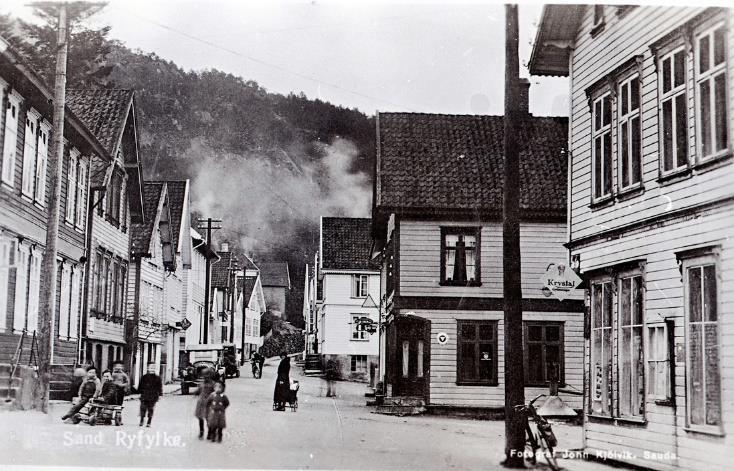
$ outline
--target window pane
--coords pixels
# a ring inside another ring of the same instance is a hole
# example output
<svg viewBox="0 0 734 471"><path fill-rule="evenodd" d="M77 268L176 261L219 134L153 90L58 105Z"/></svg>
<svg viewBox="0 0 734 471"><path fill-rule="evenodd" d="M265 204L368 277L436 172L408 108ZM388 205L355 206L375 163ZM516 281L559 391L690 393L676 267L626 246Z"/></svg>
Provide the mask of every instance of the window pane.
<svg viewBox="0 0 734 471"><path fill-rule="evenodd" d="M402 376L406 379L409 375L409 341L405 340L402 344Z"/></svg>
<svg viewBox="0 0 734 471"><path fill-rule="evenodd" d="M604 319L603 319L605 327L612 327L612 308L613 304L612 285L611 283L604 283L604 307L603 311Z"/></svg>
<svg viewBox="0 0 734 471"><path fill-rule="evenodd" d="M711 127L710 92L709 79L700 84L701 124L701 133L702 149L703 157L712 154L711 131Z"/></svg>
<svg viewBox="0 0 734 471"><path fill-rule="evenodd" d="M544 382L543 372L542 349L542 344L528 344L528 357L527 361L528 371L528 381L534 383Z"/></svg>
<svg viewBox="0 0 734 471"><path fill-rule="evenodd" d="M675 97L676 119L676 142L677 166L680 167L686 165L688 152L687 134L688 122L687 113L686 94L683 93Z"/></svg>
<svg viewBox="0 0 734 471"><path fill-rule="evenodd" d="M624 278L621 282L620 305L620 322L622 326L630 325L631 317L630 318L631 310L630 302L631 288L631 278Z"/></svg>
<svg viewBox="0 0 734 471"><path fill-rule="evenodd" d="M698 267L688 269L689 297L689 320L692 322L701 322L701 269Z"/></svg>
<svg viewBox="0 0 734 471"><path fill-rule="evenodd" d="M626 115L628 111L629 89L629 84L624 84L621 88L621 113L622 115Z"/></svg>
<svg viewBox="0 0 734 471"><path fill-rule="evenodd" d="M479 360L479 368L480 380L489 381L493 379L492 373L494 360L493 345L489 343L481 343L479 346L480 355Z"/></svg>
<svg viewBox="0 0 734 471"><path fill-rule="evenodd" d="M673 135L672 100L668 100L663 103L662 109L663 113L663 167L665 171L673 170Z"/></svg>
<svg viewBox="0 0 734 471"><path fill-rule="evenodd" d="M480 324L479 327L479 336L480 340L493 340L494 336L493 334L494 328L494 326L490 324Z"/></svg>
<svg viewBox="0 0 734 471"><path fill-rule="evenodd" d="M703 320L708 321L717 321L717 301L716 282L715 265L708 265L703 268L704 281L703 286L704 315Z"/></svg>
<svg viewBox="0 0 734 471"><path fill-rule="evenodd" d="M683 84L685 80L685 58L684 51L678 51L674 56L674 85L675 87L679 86Z"/></svg>
<svg viewBox="0 0 734 471"><path fill-rule="evenodd" d="M630 103L631 101L630 109L631 111L639 108L639 79L636 78L630 82Z"/></svg>
<svg viewBox="0 0 734 471"><path fill-rule="evenodd" d="M643 312L642 307L643 301L642 280L642 276L635 276L632 280L632 320L633 324L638 325L643 324Z"/></svg>
<svg viewBox="0 0 734 471"><path fill-rule="evenodd" d="M455 250L446 250L446 257L445 276L447 281L453 280L453 276L455 267L455 254L456 254Z"/></svg>
<svg viewBox="0 0 734 471"><path fill-rule="evenodd" d="M595 124L594 129L597 130L601 128L601 104L602 104L601 100L600 100L595 103L594 108L594 114Z"/></svg>
<svg viewBox="0 0 734 471"><path fill-rule="evenodd" d="M706 425L719 425L721 417L720 402L721 402L720 393L719 363L718 350L718 333L716 324L707 324L704 331L705 337L705 350L704 352L706 365L705 370Z"/></svg>
<svg viewBox="0 0 734 471"><path fill-rule="evenodd" d="M461 350L460 363L459 367L461 371L461 379L471 381L477 380L476 373L476 353L475 344L471 343L463 343L461 346Z"/></svg>
<svg viewBox="0 0 734 471"><path fill-rule="evenodd" d="M558 326L546 326L545 331L546 337L546 341L552 342L559 341L560 339L560 327Z"/></svg>
<svg viewBox="0 0 734 471"><path fill-rule="evenodd" d="M663 77L662 81L663 91L665 93L671 90L671 66L672 58L668 57L662 63L662 67Z"/></svg>
<svg viewBox="0 0 734 471"><path fill-rule="evenodd" d="M467 249L465 252L466 262L466 277L468 281L476 281L476 255L475 250L471 250Z"/></svg>
<svg viewBox="0 0 734 471"><path fill-rule="evenodd" d="M560 347L556 345L546 345L545 350L545 369L546 373L545 380L551 380L554 376L553 368L560 368L561 359L560 358ZM557 369L558 373L560 374L560 369ZM556 376L557 381L560 377Z"/></svg>
<svg viewBox="0 0 734 471"><path fill-rule="evenodd" d="M454 235L450 234L445 236L445 243L446 247L456 247L456 243L458 242L458 235Z"/></svg>
<svg viewBox="0 0 734 471"><path fill-rule="evenodd" d="M709 36L705 36L699 39L699 72L704 72L709 69Z"/></svg>
<svg viewBox="0 0 734 471"><path fill-rule="evenodd" d="M460 332L461 340L474 340L476 335L476 324L466 323L461 325Z"/></svg>
<svg viewBox="0 0 734 471"><path fill-rule="evenodd" d="M603 137L604 143L604 188L603 190L605 195L611 193L612 185L612 155L611 132L606 132Z"/></svg>
<svg viewBox="0 0 734 471"><path fill-rule="evenodd" d="M593 287L593 328L601 327L602 323L602 284L594 284Z"/></svg>
<svg viewBox="0 0 734 471"><path fill-rule="evenodd" d="M644 386L643 359L642 326L632 328L632 360L631 393L632 397L631 410L632 415L641 416L644 414Z"/></svg>
<svg viewBox="0 0 734 471"><path fill-rule="evenodd" d="M610 96L606 96L603 100L603 120L602 124L607 125L611 123L611 100Z"/></svg>
<svg viewBox="0 0 734 471"><path fill-rule="evenodd" d="M529 326L528 327L528 340L531 341L542 341L542 330L543 330L542 326L538 325L531 325Z"/></svg>
<svg viewBox="0 0 734 471"><path fill-rule="evenodd" d="M701 324L692 324L690 327L689 358L690 364L690 398L689 402L690 412L690 419L692 424L704 424L704 399L703 356L702 354L703 344L701 336Z"/></svg>
<svg viewBox="0 0 734 471"><path fill-rule="evenodd" d="M725 58L725 28L721 27L714 32L714 66L724 62Z"/></svg>
<svg viewBox="0 0 734 471"><path fill-rule="evenodd" d="M417 353L416 360L417 358L416 377L423 377L423 365L424 345L422 340L418 340L417 345Z"/></svg>
<svg viewBox="0 0 734 471"><path fill-rule="evenodd" d="M625 187L629 186L630 183L629 178L629 137L628 122L623 122L621 129L621 148L622 158L621 160L622 186Z"/></svg>
<svg viewBox="0 0 734 471"><path fill-rule="evenodd" d="M636 117L631 120L631 184L639 183L641 179L641 153L640 118Z"/></svg>
<svg viewBox="0 0 734 471"><path fill-rule="evenodd" d="M631 333L631 328L622 328L620 334L618 358L619 376L619 410L621 415L631 415L632 411L631 404L631 391L633 387L632 376Z"/></svg>
<svg viewBox="0 0 734 471"><path fill-rule="evenodd" d="M596 198L600 197L602 193L602 166L601 164L603 156L602 155L602 146L601 148L602 138L600 137L595 138L594 170L595 176L594 181L595 189L594 193Z"/></svg>
<svg viewBox="0 0 734 471"><path fill-rule="evenodd" d="M727 148L727 129L728 125L727 121L726 100L726 77L724 73L720 73L714 80L715 94L715 119L716 152Z"/></svg>

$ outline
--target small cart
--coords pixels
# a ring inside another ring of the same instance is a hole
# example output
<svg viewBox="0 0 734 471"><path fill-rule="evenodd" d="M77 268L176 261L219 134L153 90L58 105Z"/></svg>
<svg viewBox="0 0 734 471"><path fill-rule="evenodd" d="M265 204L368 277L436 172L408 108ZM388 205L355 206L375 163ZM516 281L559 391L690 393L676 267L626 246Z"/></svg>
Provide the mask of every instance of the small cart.
<svg viewBox="0 0 734 471"><path fill-rule="evenodd" d="M107 404L99 401L90 400L80 411L73 416L72 421L75 423L85 422L91 426L99 425L109 425L113 424L117 426L122 425L122 414L123 406Z"/></svg>

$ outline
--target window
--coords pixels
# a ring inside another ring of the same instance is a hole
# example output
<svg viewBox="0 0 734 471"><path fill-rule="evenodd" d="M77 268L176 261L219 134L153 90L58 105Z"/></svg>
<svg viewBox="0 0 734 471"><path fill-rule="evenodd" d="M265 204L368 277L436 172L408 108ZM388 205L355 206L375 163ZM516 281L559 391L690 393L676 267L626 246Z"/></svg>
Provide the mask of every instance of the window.
<svg viewBox="0 0 734 471"><path fill-rule="evenodd" d="M402 378L409 378L409 367L410 361L409 363L410 351L410 345L408 340L404 340L402 343Z"/></svg>
<svg viewBox="0 0 734 471"><path fill-rule="evenodd" d="M637 186L641 183L641 131L640 108L640 79L636 75L621 82L618 91L618 105L617 134L619 141L619 165L621 189L625 189Z"/></svg>
<svg viewBox="0 0 734 471"><path fill-rule="evenodd" d="M86 163L81 159L79 159L78 166L78 170L76 182L76 203L74 220L75 218L75 225L79 228L83 228L86 219L87 201L87 177L88 173Z"/></svg>
<svg viewBox="0 0 734 471"><path fill-rule="evenodd" d="M369 275L352 275L352 297L358 298L359 297L367 297L369 293Z"/></svg>
<svg viewBox="0 0 734 471"><path fill-rule="evenodd" d="M671 369L670 352L672 344L670 336L672 330L669 331L665 323L648 325L647 388L648 395L652 398L661 401L669 401L674 397L672 393L670 381L671 375Z"/></svg>
<svg viewBox="0 0 734 471"><path fill-rule="evenodd" d="M17 244L16 259L15 301L14 304L14 316L13 329L17 334L26 328L28 282L29 274L29 248L25 245Z"/></svg>
<svg viewBox="0 0 734 471"><path fill-rule="evenodd" d="M17 139L19 120L19 113L21 98L14 90L8 95L5 116L5 124L3 148L2 177L2 181L12 187L14 183L17 148Z"/></svg>
<svg viewBox="0 0 734 471"><path fill-rule="evenodd" d="M684 271L687 367L687 422L690 427L702 429L721 428L721 390L718 316L717 269L714 256L704 256L683 261Z"/></svg>
<svg viewBox="0 0 734 471"><path fill-rule="evenodd" d="M38 129L37 155L35 181L34 198L35 201L42 206L45 206L46 188L46 179L49 138L50 125L45 121L40 121Z"/></svg>
<svg viewBox="0 0 734 471"><path fill-rule="evenodd" d="M618 292L618 302L619 324L617 357L618 367L619 415L623 417L644 417L644 383L643 326L642 277L638 275L620 278Z"/></svg>
<svg viewBox="0 0 734 471"><path fill-rule="evenodd" d="M593 178L593 200L601 200L612 196L612 166L611 123L612 117L611 106L611 97L609 93L606 93L593 102L592 120L593 124L592 140Z"/></svg>
<svg viewBox="0 0 734 471"><path fill-rule="evenodd" d="M367 355L351 355L351 372L367 372Z"/></svg>
<svg viewBox="0 0 734 471"><path fill-rule="evenodd" d="M497 385L497 321L466 321L458 320L457 325L458 332L457 347L457 383L472 385Z"/></svg>
<svg viewBox="0 0 734 471"><path fill-rule="evenodd" d="M724 153L728 148L728 131L726 89L727 85L726 72L726 28L724 24L720 24L696 36L695 43L695 54L696 90L697 98L696 102L698 121L698 138L699 154L701 159L707 159Z"/></svg>
<svg viewBox="0 0 734 471"><path fill-rule="evenodd" d="M480 286L480 228L441 227L441 284L457 286Z"/></svg>
<svg viewBox="0 0 734 471"><path fill-rule="evenodd" d="M37 128L40 115L35 110L31 109L26 112L24 139L23 161L22 182L22 194L31 198L33 197L34 191L37 141Z"/></svg>
<svg viewBox="0 0 734 471"><path fill-rule="evenodd" d="M69 336L69 324L71 284L71 267L62 262L59 268L60 291L58 313L58 336L62 339L67 339Z"/></svg>
<svg viewBox="0 0 734 471"><path fill-rule="evenodd" d="M660 97L659 114L661 121L661 170L663 175L687 167L688 157L688 127L686 79L686 57L685 50L681 47L660 58L658 68Z"/></svg>
<svg viewBox="0 0 734 471"><path fill-rule="evenodd" d="M0 237L0 332L4 332L7 327L7 310L11 275L15 274L14 262L15 258L15 240L7 238Z"/></svg>
<svg viewBox="0 0 734 471"><path fill-rule="evenodd" d="M351 340L369 340L369 335L364 326L359 321L362 316L359 314L352 314L351 331Z"/></svg>
<svg viewBox="0 0 734 471"><path fill-rule="evenodd" d="M557 373L556 377L559 384L564 384L564 354L563 345L564 339L562 322L544 322L526 321L524 326L525 374L525 384L529 386L546 386L554 375L554 368Z"/></svg>
<svg viewBox="0 0 734 471"><path fill-rule="evenodd" d="M108 220L115 224L119 223L120 211L120 202L121 190L123 179L121 173L115 170L112 175L107 191L106 198L106 212Z"/></svg>
<svg viewBox="0 0 734 471"><path fill-rule="evenodd" d="M591 408L593 414L612 416L612 315L613 301L612 292L613 286L610 280L593 283L591 289L591 392Z"/></svg>
<svg viewBox="0 0 734 471"><path fill-rule="evenodd" d="M77 194L76 190L77 186L77 174L79 154L74 148L69 153L67 176L66 210L65 217L67 222L74 223L75 219L75 204L77 200Z"/></svg>
<svg viewBox="0 0 734 471"><path fill-rule="evenodd" d="M71 304L69 314L69 339L76 339L78 335L80 305L81 293L81 285L82 269L79 267L72 267L71 274Z"/></svg>
<svg viewBox="0 0 734 471"><path fill-rule="evenodd" d="M35 332L38 327L38 316L39 308L40 286L41 262L42 253L36 249L30 250L29 265L29 275L27 301L27 310L26 329L30 332Z"/></svg>

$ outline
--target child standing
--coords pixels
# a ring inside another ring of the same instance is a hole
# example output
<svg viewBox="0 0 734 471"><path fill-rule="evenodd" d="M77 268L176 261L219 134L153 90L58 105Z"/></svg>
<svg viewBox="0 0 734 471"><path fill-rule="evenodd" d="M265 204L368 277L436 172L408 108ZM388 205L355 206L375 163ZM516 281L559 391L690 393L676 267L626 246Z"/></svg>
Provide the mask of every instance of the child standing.
<svg viewBox="0 0 734 471"><path fill-rule="evenodd" d="M226 418L225 411L229 404L229 399L224 393L224 386L220 381L214 384L214 392L211 393L207 401L208 417L209 438L212 442L216 441L221 443L223 430L226 426Z"/></svg>
<svg viewBox="0 0 734 471"><path fill-rule="evenodd" d="M207 418L207 402L214 389L214 383L212 380L212 373L210 369L202 373L204 380L202 384L197 389L197 393L199 396L197 400L195 411L195 415L198 420L199 428L199 439L203 439L204 431L204 423ZM207 439L211 439L211 427L207 434Z"/></svg>
<svg viewBox="0 0 734 471"><path fill-rule="evenodd" d="M163 394L161 378L155 372L155 364L148 364L147 373L141 378L138 389L140 393L140 421L139 425L142 426L147 412L147 427L150 427L155 406L159 398Z"/></svg>

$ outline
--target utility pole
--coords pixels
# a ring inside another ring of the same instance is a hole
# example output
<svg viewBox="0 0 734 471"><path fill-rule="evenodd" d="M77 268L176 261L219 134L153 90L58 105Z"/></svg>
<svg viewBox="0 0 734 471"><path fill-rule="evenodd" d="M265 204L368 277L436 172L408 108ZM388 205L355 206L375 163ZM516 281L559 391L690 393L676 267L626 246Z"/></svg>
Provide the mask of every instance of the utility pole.
<svg viewBox="0 0 734 471"><path fill-rule="evenodd" d="M520 189L519 166L519 150L517 140L517 134L519 122L519 101L518 16L517 5L509 4L504 6L506 15L504 142L503 238L503 275L504 321L505 397L505 430L506 442L505 447L506 459L502 464L509 468L524 468L525 428L523 415L515 411L515 406L524 404L524 373L523 368L521 262L519 223L519 199Z"/></svg>
<svg viewBox="0 0 734 471"><path fill-rule="evenodd" d="M221 219L205 218L207 219L199 219L199 228L206 228L206 245L207 249L205 277L205 316L203 328L203 344L209 344L209 332L210 300L211 270L211 259L209 255L211 252L211 233L213 229L221 229L221 226L213 227L212 223L221 223ZM206 225L202 227L202 223L206 222Z"/></svg>
<svg viewBox="0 0 734 471"><path fill-rule="evenodd" d="M53 150L48 157L48 168L51 174L50 198L47 213L48 218L45 248L42 264L39 306L38 366L38 375L39 381L34 396L35 407L46 413L48 413L51 353L53 337L53 327L57 274L56 256L59 225L61 182L62 175L65 109L66 75L68 44L68 32L67 5L63 2L58 5L58 28L53 113Z"/></svg>
<svg viewBox="0 0 734 471"><path fill-rule="evenodd" d="M247 303L248 299L246 291L246 278L247 266L246 261L243 267L242 290L242 319L241 342L241 364L244 364L245 356L245 351L244 349L246 337L245 333L246 319L246 313Z"/></svg>

